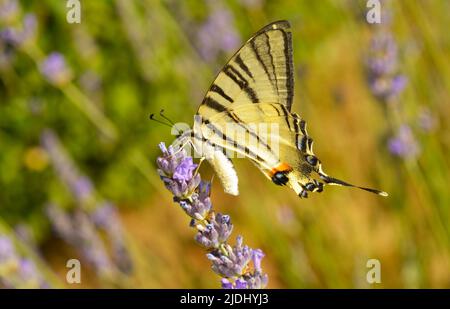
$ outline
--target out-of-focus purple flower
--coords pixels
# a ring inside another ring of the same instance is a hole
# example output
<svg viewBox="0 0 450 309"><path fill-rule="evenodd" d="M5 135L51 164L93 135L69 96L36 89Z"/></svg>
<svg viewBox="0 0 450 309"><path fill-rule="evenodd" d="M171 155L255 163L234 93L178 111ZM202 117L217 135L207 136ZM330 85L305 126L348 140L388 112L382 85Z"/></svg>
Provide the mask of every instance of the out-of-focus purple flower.
<svg viewBox="0 0 450 309"><path fill-rule="evenodd" d="M49 204L46 208L46 213L48 218L49 218L53 228L59 236L63 239L72 241L72 237L74 237L73 232L73 227L70 215L68 215L57 206L53 204Z"/></svg>
<svg viewBox="0 0 450 309"><path fill-rule="evenodd" d="M40 64L40 70L44 77L51 83L57 85L61 85L65 84L71 80L72 76L71 71L67 65L65 58L61 53L57 52L53 52L45 58Z"/></svg>
<svg viewBox="0 0 450 309"><path fill-rule="evenodd" d="M105 202L99 205L98 205L94 211L91 215L91 216L93 220L96 225L102 228L106 228L111 225L115 225L118 221L118 219L117 208L112 204L108 202Z"/></svg>
<svg viewBox="0 0 450 309"><path fill-rule="evenodd" d="M74 184L73 189L75 196L79 197L80 200L85 200L91 196L93 191L93 187L92 183L90 179L84 176L80 176L75 180Z"/></svg>
<svg viewBox="0 0 450 309"><path fill-rule="evenodd" d="M285 228L291 228L294 223L296 222L295 219L295 214L290 207L286 205L282 205L277 208L276 212L276 216L280 225L281 226Z"/></svg>
<svg viewBox="0 0 450 309"><path fill-rule="evenodd" d="M30 42L36 35L36 31L37 23L36 16L31 13L25 15L21 28L14 26L9 26L0 31L0 39L9 44L16 46L21 46L26 44Z"/></svg>
<svg viewBox="0 0 450 309"><path fill-rule="evenodd" d="M94 226L87 215L79 211L76 211L73 218L74 225L74 229L78 229L78 236L75 242L79 242L77 247L81 247L83 254L88 260L95 268L100 275L108 275L113 272L114 266L109 257L106 249Z"/></svg>
<svg viewBox="0 0 450 309"><path fill-rule="evenodd" d="M13 288L44 288L49 286L40 272L36 267L33 261L20 256L16 250L13 241L6 235L0 233L0 287Z"/></svg>
<svg viewBox="0 0 450 309"><path fill-rule="evenodd" d="M419 112L417 121L419 127L423 132L428 133L434 131L438 125L438 121L436 116L433 114L429 108L421 108L423 109Z"/></svg>
<svg viewBox="0 0 450 309"><path fill-rule="evenodd" d="M406 159L414 159L419 155L420 151L420 147L412 132L411 128L407 125L402 125L396 133L396 135L388 140L388 145L389 151L394 155Z"/></svg>
<svg viewBox="0 0 450 309"><path fill-rule="evenodd" d="M28 282L36 280L39 278L39 275L35 265L32 261L26 259L22 259L20 262L20 268L19 274L20 272L20 277L26 282Z"/></svg>
<svg viewBox="0 0 450 309"><path fill-rule="evenodd" d="M47 213L53 228L61 238L79 250L87 261L93 266L99 275L107 277L114 271L114 266L108 256L106 249L93 224L87 215L80 210L76 210L73 215L65 213L62 209L55 205L52 204L47 207Z"/></svg>
<svg viewBox="0 0 450 309"><path fill-rule="evenodd" d="M376 75L393 74L397 68L398 64L397 45L392 35L388 32L377 32L372 38L370 48L371 56L368 60L368 66L371 72Z"/></svg>
<svg viewBox="0 0 450 309"><path fill-rule="evenodd" d="M132 272L133 264L125 241L121 223L117 212L117 208L112 204L108 202L104 202L97 206L95 210L91 215L93 220L96 225L104 230L111 244L114 261L115 263L122 272L128 274Z"/></svg>
<svg viewBox="0 0 450 309"><path fill-rule="evenodd" d="M261 8L263 5L264 0L240 0L241 5L250 9L254 9Z"/></svg>
<svg viewBox="0 0 450 309"><path fill-rule="evenodd" d="M214 60L222 51L229 52L236 50L239 46L240 42L240 38L235 28L233 27L234 19L231 11L224 7L215 5L210 2L212 6L212 11L208 18L198 31L196 40L200 54L205 60L210 61Z"/></svg>
<svg viewBox="0 0 450 309"><path fill-rule="evenodd" d="M392 79L392 83L391 85L392 89L391 90L391 94L392 96L396 96L403 91L406 86L408 81L405 75L397 75Z"/></svg>
<svg viewBox="0 0 450 309"><path fill-rule="evenodd" d="M0 3L0 24L2 23L6 24L10 23L15 20L20 12L20 9L17 0L1 0Z"/></svg>
<svg viewBox="0 0 450 309"><path fill-rule="evenodd" d="M86 92L93 93L101 89L102 85L102 82L101 77L95 72L89 70L85 72L80 76L79 81L81 86Z"/></svg>
<svg viewBox="0 0 450 309"><path fill-rule="evenodd" d="M399 95L404 89L407 83L407 77L397 73L398 67L398 47L391 33L386 30L374 34L371 43L370 50L370 54L367 60L368 82L373 95L382 102L388 102Z"/></svg>
<svg viewBox="0 0 450 309"><path fill-rule="evenodd" d="M41 136L41 142L44 149L45 149L49 156L53 166L62 182L67 186L74 196L81 204L86 203L93 198L94 193L91 181L80 173L66 151L54 132L50 130L45 130Z"/></svg>
<svg viewBox="0 0 450 309"><path fill-rule="evenodd" d="M55 206L48 207L47 212L54 228L62 238L75 247L81 250L86 258L95 266L99 273L108 275L112 264L105 250L103 242L99 237L95 228L98 227L104 230L109 240L115 264L121 272L128 274L132 271L132 261L128 251L121 223L115 206L108 202L99 200L92 183L90 179L80 173L55 134L49 130L45 130L41 137L42 144L49 156L53 165L61 180L69 189L77 201L80 208L72 215L65 214L62 210ZM85 211L90 211L94 207L94 211L88 215ZM79 226L74 225L74 220L79 222Z"/></svg>
<svg viewBox="0 0 450 309"><path fill-rule="evenodd" d="M14 247L12 242L9 237L8 237L4 235L0 235L0 264L10 260L16 258Z"/></svg>

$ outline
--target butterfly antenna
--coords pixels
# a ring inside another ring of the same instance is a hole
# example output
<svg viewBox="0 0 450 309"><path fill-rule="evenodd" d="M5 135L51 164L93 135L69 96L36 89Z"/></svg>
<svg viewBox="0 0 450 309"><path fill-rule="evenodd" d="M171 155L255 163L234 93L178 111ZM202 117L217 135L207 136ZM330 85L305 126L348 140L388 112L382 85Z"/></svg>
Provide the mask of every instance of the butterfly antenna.
<svg viewBox="0 0 450 309"><path fill-rule="evenodd" d="M350 187L358 188L381 196L388 196L388 193L375 189L357 186L338 179L333 177L331 177L322 172L319 173L319 174L326 184L332 185L336 185Z"/></svg>
<svg viewBox="0 0 450 309"><path fill-rule="evenodd" d="M160 112L160 116L169 122L172 126L176 124L170 119L166 116L164 114L164 110L163 108Z"/></svg>
<svg viewBox="0 0 450 309"><path fill-rule="evenodd" d="M162 120L155 119L155 114L153 113L149 115L149 119L161 124L169 127L172 127L172 124L161 121Z"/></svg>

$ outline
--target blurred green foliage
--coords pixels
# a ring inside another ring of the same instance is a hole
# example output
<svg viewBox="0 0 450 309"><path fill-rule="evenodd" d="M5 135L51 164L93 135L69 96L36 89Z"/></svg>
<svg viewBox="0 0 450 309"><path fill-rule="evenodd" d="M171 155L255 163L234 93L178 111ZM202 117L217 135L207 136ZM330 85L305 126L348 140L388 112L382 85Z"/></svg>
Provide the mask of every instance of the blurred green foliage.
<svg viewBox="0 0 450 309"><path fill-rule="evenodd" d="M384 106L371 95L366 79L364 65L371 35L381 25L370 25L365 21L366 1L282 1L246 0L222 1L128 0L82 1L81 24L67 24L65 0L38 1L20 1L20 12L12 19L0 24L2 28L20 24L27 13L36 14L36 30L25 43L13 46L0 42L0 225L10 233L19 225L27 226L43 254L42 259L63 282L65 275L65 261L76 254L52 235L44 207L49 202L56 202L66 209L74 208L76 201L58 177L41 142L41 133L48 127L57 133L67 151L83 173L92 180L101 197L118 205L135 264L128 286L157 288L180 287L218 287L217 276L213 274L201 248L196 245L183 213L172 204L171 197L159 181L154 162L159 153L157 145L160 141L171 142L170 130L148 120L148 114L164 109L171 119L189 123L209 84L233 50L221 50L211 58L203 57L198 35L212 13L228 14L227 25L242 43L265 23L285 18L292 23L296 80L294 110L306 119L310 133L315 141L315 151L331 175L382 189L391 194L386 200L363 192L331 187L302 201L287 189L273 186L249 162L237 162L241 193L239 197L225 196L219 183L214 181L212 199L216 208L230 213L238 233L244 235L249 246L262 248L266 254L263 266L269 277L269 287L307 288L320 287L450 287L450 249L449 136L450 40L448 33L450 5L448 1L388 1L392 31L399 47L400 70L408 79L408 85L398 100L396 110ZM406 122L411 125L421 150L417 158L405 160L391 156L385 144L392 128ZM56 51L64 55L72 79L60 83L49 82L39 69L47 55ZM366 260L378 258L382 265L382 283L371 286L365 281ZM423 109L430 110L436 124L432 131L422 132L418 123ZM89 274L82 286L103 287L103 283ZM211 177L212 173L204 163L201 174Z"/></svg>

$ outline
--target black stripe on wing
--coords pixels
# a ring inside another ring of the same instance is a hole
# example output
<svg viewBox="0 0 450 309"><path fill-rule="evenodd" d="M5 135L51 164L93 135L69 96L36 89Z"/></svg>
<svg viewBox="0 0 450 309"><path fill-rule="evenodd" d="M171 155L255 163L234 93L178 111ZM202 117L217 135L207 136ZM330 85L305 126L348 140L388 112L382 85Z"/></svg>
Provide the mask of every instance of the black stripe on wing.
<svg viewBox="0 0 450 309"><path fill-rule="evenodd" d="M226 65L223 71L226 75L236 83L240 88L241 89L246 92L252 103L257 103L260 101L259 100L255 91L249 84L248 80L241 75L240 72L236 69L230 64L229 64L227 65Z"/></svg>

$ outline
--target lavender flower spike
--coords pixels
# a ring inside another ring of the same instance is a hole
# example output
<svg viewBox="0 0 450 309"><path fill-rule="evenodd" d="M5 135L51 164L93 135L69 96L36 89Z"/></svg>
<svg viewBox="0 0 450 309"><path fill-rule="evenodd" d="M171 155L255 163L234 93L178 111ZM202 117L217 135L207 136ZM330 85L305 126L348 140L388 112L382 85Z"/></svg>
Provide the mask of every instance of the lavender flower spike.
<svg viewBox="0 0 450 309"><path fill-rule="evenodd" d="M401 93L407 84L407 78L403 75L397 73L398 61L398 56L397 45L391 33L386 30L376 33L372 38L370 50L370 54L367 60L368 83L372 93L379 101L386 103L391 101Z"/></svg>
<svg viewBox="0 0 450 309"><path fill-rule="evenodd" d="M420 151L420 147L412 132L411 128L407 125L402 125L398 130L395 136L390 138L388 141L388 145L389 151L394 155L406 159L414 159L419 155Z"/></svg>
<svg viewBox="0 0 450 309"><path fill-rule="evenodd" d="M174 200L191 219L190 226L198 229L194 240L210 251L206 256L212 263L212 270L222 277L221 286L225 289L258 289L263 288L267 285L268 279L267 275L262 272L261 263L264 253L259 249L252 249L244 244L241 236L237 237L236 245L232 247L227 243L233 228L230 216L214 212L210 198L210 183L202 181L199 174L195 173L197 166L184 150L175 152L171 146L167 148L163 142L158 145L162 152L162 156L157 158L158 172L167 189L174 195Z"/></svg>
<svg viewBox="0 0 450 309"><path fill-rule="evenodd" d="M45 288L49 286L37 268L33 261L23 257L18 253L11 238L4 234L0 234L0 288Z"/></svg>
<svg viewBox="0 0 450 309"><path fill-rule="evenodd" d="M53 52L42 61L40 65L40 70L43 76L51 83L55 85L63 85L67 83L71 80L72 76L72 72L67 65L65 59L63 55L57 52Z"/></svg>
<svg viewBox="0 0 450 309"><path fill-rule="evenodd" d="M165 184L167 189L172 192L176 201L180 201L191 195L200 183L200 175L192 175L197 165L192 162L192 158L186 157L186 154L184 150L175 153L172 147L166 148L165 143L160 143L159 147L163 153L163 156L157 159L158 173Z"/></svg>

